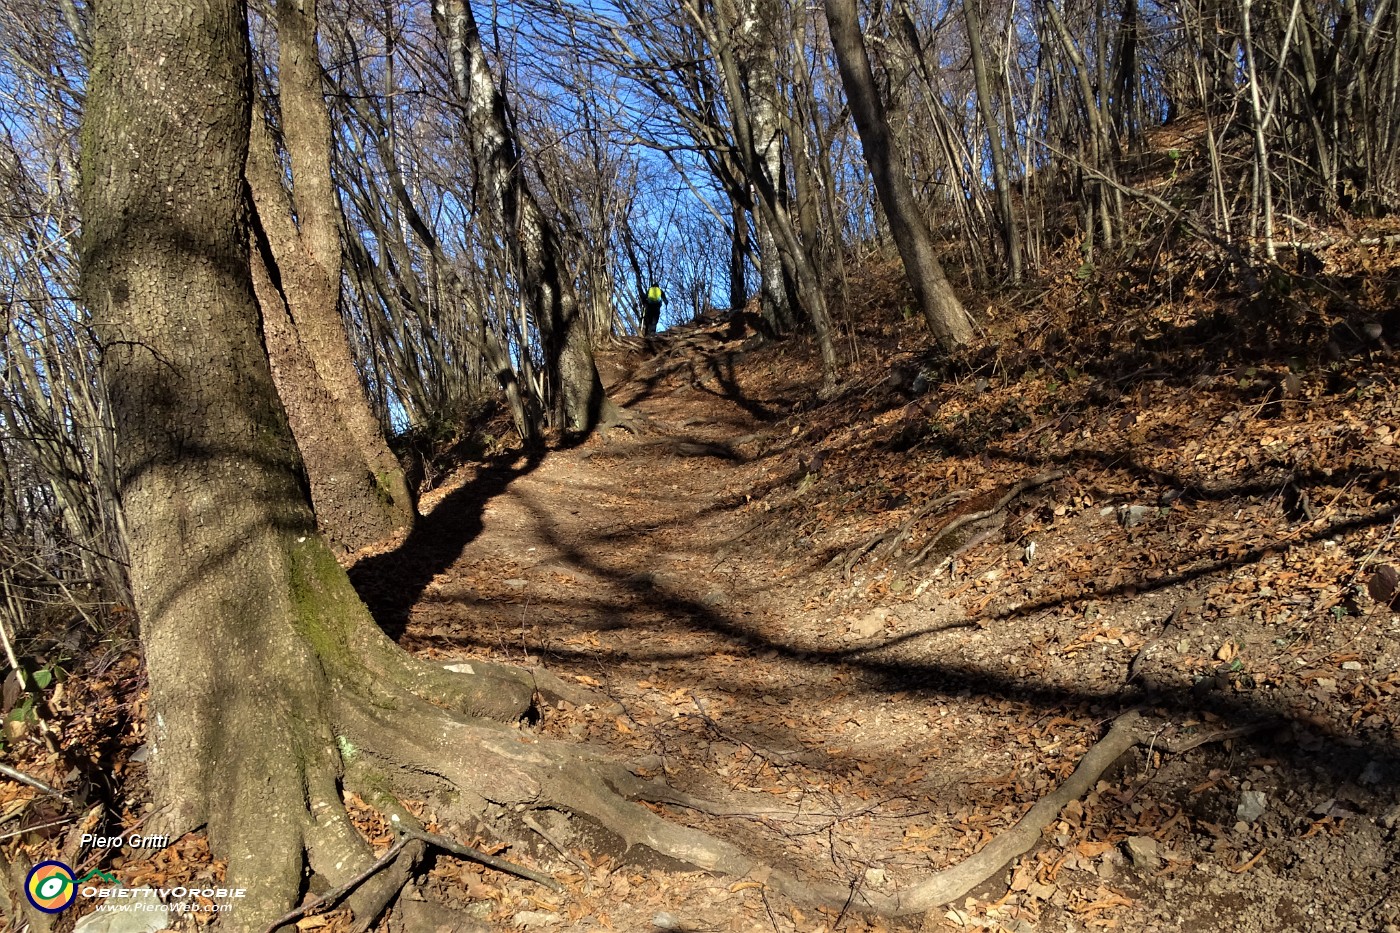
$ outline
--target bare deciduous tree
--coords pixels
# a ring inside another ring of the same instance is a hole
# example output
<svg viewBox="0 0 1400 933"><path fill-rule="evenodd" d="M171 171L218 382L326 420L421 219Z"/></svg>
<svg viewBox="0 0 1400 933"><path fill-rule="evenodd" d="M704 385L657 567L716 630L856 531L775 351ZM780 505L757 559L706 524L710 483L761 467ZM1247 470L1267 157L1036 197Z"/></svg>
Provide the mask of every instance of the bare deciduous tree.
<svg viewBox="0 0 1400 933"><path fill-rule="evenodd" d="M947 280L906 176L902 173L861 34L855 0L826 0L826 12L833 44L852 111L880 199L905 266L905 272L929 329L946 345L955 347L968 342L973 334L971 320Z"/></svg>

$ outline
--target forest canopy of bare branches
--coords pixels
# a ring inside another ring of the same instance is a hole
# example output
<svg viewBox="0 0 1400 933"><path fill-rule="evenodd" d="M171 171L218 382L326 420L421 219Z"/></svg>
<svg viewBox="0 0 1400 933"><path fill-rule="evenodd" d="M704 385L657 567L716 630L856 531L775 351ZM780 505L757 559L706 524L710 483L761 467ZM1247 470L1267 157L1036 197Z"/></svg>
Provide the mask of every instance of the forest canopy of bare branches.
<svg viewBox="0 0 1400 933"><path fill-rule="evenodd" d="M1163 230L1198 239L1235 266L1273 259L1340 215L1377 216L1394 208L1400 179L1400 51L1390 2L1189 2L893 3L861 4L860 23L898 160L956 275L977 287L1035 277L1058 249L1077 248L1085 261L1147 250ZM826 315L817 292L840 294L846 262L888 239L819 8L765 0L587 3L528 0L494 5L481 33L517 139L520 167L555 230L591 340L638 331L645 288L663 282L671 321L758 297L777 331ZM509 367L526 401L521 418L543 418L553 387L540 329L523 296L519 249L485 196L430 5L348 1L322 10L320 53L334 136L333 165L345 257L340 309L368 397L386 433L441 431L499 389L500 368ZM85 5L15 0L0 13L4 190L3 482L0 508L7 542L39 569L101 583L109 595L122 593L120 520L113 502L110 441L88 316L74 297L76 146L85 75ZM279 137L275 30L255 3L251 25L269 127ZM1128 224L1128 204L1146 204L1157 227ZM1196 181L1158 197L1162 185L1188 175Z"/></svg>

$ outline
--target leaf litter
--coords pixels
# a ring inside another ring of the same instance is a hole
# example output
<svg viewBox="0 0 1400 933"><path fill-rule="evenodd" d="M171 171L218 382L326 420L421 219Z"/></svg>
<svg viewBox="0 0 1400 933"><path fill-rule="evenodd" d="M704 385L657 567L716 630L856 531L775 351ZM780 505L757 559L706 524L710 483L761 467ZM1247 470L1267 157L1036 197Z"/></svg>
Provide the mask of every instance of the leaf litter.
<svg viewBox="0 0 1400 933"><path fill-rule="evenodd" d="M543 667L616 700L622 711L564 704L533 728L600 747L684 791L726 805L725 817L661 804L667 815L731 840L806 877L887 888L976 852L1064 779L1117 713L1137 707L1161 728L1162 745L1130 753L1081 800L1065 808L1034 850L968 897L916 922L802 908L766 891L763 878L725 879L681 870L589 832L568 814L515 838L414 805L428 828L552 873L563 895L441 855L404 897L461 909L489 928L762 930L1381 929L1397 923L1400 637L1395 566L1400 565L1400 415L1391 350L1307 357L1307 346L1254 347L1222 337L1221 311L1201 301L1120 307L1116 320L1073 298L1078 285L1055 292L1062 306L995 311L983 347L956 360L923 354L913 325L872 313L855 317L865 356L833 400L815 398L816 358L802 341L760 346L721 323L679 328L657 354L625 341L615 352L614 398L652 418L654 438L609 433L501 482L510 460L463 466L423 502L475 537L403 558L395 576L358 572L357 585L404 647L447 664L478 656ZM97 819L111 832L138 824L144 810L144 684L129 646L119 663L81 673L54 714L49 744L31 734L7 744L7 762L67 793L104 767L111 776ZM7 854L103 866L128 885L218 882L223 872L195 834L157 853L83 851L72 842L77 819L54 832L26 831L4 841ZM21 830L56 811L34 787L0 781L0 819ZM381 852L393 841L382 815L352 800L358 827ZM930 391L911 399L888 385L895 364L927 372ZM304 918L301 929L349 929L345 914ZM891 268L873 267L869 294L887 291Z"/></svg>

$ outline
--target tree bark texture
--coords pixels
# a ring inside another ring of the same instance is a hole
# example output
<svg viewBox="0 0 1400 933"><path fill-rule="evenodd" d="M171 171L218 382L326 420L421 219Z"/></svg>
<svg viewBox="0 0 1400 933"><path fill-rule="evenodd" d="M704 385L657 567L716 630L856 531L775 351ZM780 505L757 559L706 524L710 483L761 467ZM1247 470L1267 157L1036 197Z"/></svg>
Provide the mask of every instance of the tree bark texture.
<svg viewBox="0 0 1400 933"><path fill-rule="evenodd" d="M747 211L741 203L731 197L730 251L728 269L728 278L730 302L731 309L736 312L742 311L747 304L748 294L746 279L746 267L748 259L748 234Z"/></svg>
<svg viewBox="0 0 1400 933"><path fill-rule="evenodd" d="M442 670L409 659L379 631L315 527L295 446L267 364L249 266L249 215L244 177L250 116L248 25L241 0L113 0L94 6L94 52L82 131L82 295L94 314L119 450L119 490L126 513L132 587L150 684L151 777L158 810L146 829L176 835L205 824L215 856L227 859L229 880L251 892L224 921L233 929L263 928L301 895L303 858L333 885L373 861L345 818L337 784L344 749L338 737L358 705L387 708L421 697L459 696L456 708L509 716L529 704L529 683L486 676L469 700Z"/></svg>
<svg viewBox="0 0 1400 933"><path fill-rule="evenodd" d="M900 169L884 110L878 95L868 54L862 39L855 0L825 0L825 10L843 84L881 204L905 267L907 277L929 328L944 346L955 347L968 343L973 333L971 320L945 276L926 225L915 202L909 181Z"/></svg>
<svg viewBox="0 0 1400 933"><path fill-rule="evenodd" d="M104 368L120 445L120 490L128 518L132 579L151 686L152 775L163 827L180 833L207 821L212 839L237 841L222 853L247 883L279 884L258 870L293 842L299 822L265 795L303 761L334 747L330 736L312 726L288 729L290 717L311 724L322 706L319 678L287 623L296 544L315 536L314 522L299 485L299 462L266 363L249 273L244 168L249 117L247 23L237 0L125 0L95 6L93 65L83 129L83 289L104 347ZM229 819L263 804L264 832L254 847ZM240 702L232 691L259 693L266 701Z"/></svg>
<svg viewBox="0 0 1400 933"><path fill-rule="evenodd" d="M507 117L507 101L498 89L487 63L475 17L467 0L434 0L434 16L445 43L455 94L464 105L476 172L476 182L513 250L530 314L542 337L554 390L554 407L568 433L585 433L616 416L616 408L607 398L594 361L586 319L581 313L557 232L529 188L521 164L518 145Z"/></svg>
<svg viewBox="0 0 1400 933"><path fill-rule="evenodd" d="M254 107L247 177L256 208L263 275L257 276L257 294L267 319L266 340L275 379L307 469L318 521L336 546L349 552L389 537L412 524L417 511L400 463L389 449L356 371L339 309L342 261L339 206L331 173L331 126L322 91L322 72L316 45L316 3L279 0L275 9L278 39L281 134L291 170L292 190L287 190L273 139L260 107Z"/></svg>

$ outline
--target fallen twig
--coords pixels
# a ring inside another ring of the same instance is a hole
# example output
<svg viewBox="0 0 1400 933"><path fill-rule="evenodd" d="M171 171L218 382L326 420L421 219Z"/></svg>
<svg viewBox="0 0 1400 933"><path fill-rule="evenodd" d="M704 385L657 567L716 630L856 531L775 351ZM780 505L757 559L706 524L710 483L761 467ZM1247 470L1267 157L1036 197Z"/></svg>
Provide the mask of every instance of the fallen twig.
<svg viewBox="0 0 1400 933"><path fill-rule="evenodd" d="M314 900L291 911L274 921L264 933L275 933L279 928L294 923L303 917L323 908L332 906L372 876L393 863L402 850L415 837L405 834L378 860L367 869L337 888Z"/></svg>
<svg viewBox="0 0 1400 933"><path fill-rule="evenodd" d="M419 830L405 831L390 849L373 864L358 875L331 891L311 902L289 912L272 923L264 933L271 933L321 909L332 907L366 881L392 864L410 843L417 841L508 874L536 882L558 892L563 888L549 876L495 857L441 835Z"/></svg>
<svg viewBox="0 0 1400 933"><path fill-rule="evenodd" d="M0 836L0 841L7 840L19 836L34 832L67 824L74 821L77 817L69 816L52 821L30 826L26 826L22 828Z"/></svg>
<svg viewBox="0 0 1400 933"><path fill-rule="evenodd" d="M1174 740L1156 739L1152 745L1172 754L1181 754L1204 745L1246 736L1261 730L1264 726L1258 722L1224 729L1189 737L1180 737Z"/></svg>
<svg viewBox="0 0 1400 933"><path fill-rule="evenodd" d="M840 909L849 900L853 906L891 916L906 916L925 912L959 899L989 879L1037 844L1045 827L1051 825L1065 806L1085 795L1116 760L1148 737L1140 713L1133 710L1116 718L1105 736L1087 752L1072 774L1058 788L1035 803L1020 820L972 856L888 895L862 888L853 894L843 885L805 883L784 872L773 871L768 881L793 899Z"/></svg>
<svg viewBox="0 0 1400 933"><path fill-rule="evenodd" d="M35 778L29 776L7 765L0 764L0 774L18 782L25 784L59 800L66 804L73 805L72 799Z"/></svg>
<svg viewBox="0 0 1400 933"><path fill-rule="evenodd" d="M844 579L850 580L853 569L865 555L884 544L888 544L886 555L892 555L909 535L915 524L931 514L945 507L964 500L972 496L971 492L964 490L944 496L924 505L896 528L876 534L865 542L845 554L833 559L828 566L844 559L843 572Z"/></svg>
<svg viewBox="0 0 1400 933"><path fill-rule="evenodd" d="M930 580L941 575L944 571L952 567L959 557L991 538L1001 528L990 528L980 532L973 536L945 558L930 574Z"/></svg>
<svg viewBox="0 0 1400 933"><path fill-rule="evenodd" d="M547 842L564 858L576 867L587 877L591 872L590 866L569 852L565 846L535 820L527 810L521 817L523 823Z"/></svg>
<svg viewBox="0 0 1400 933"><path fill-rule="evenodd" d="M426 831L412 830L405 834L407 838L416 838L452 854L508 874L538 883L557 892L562 891L562 886L548 875L487 854L477 849L459 843L447 837Z"/></svg>

